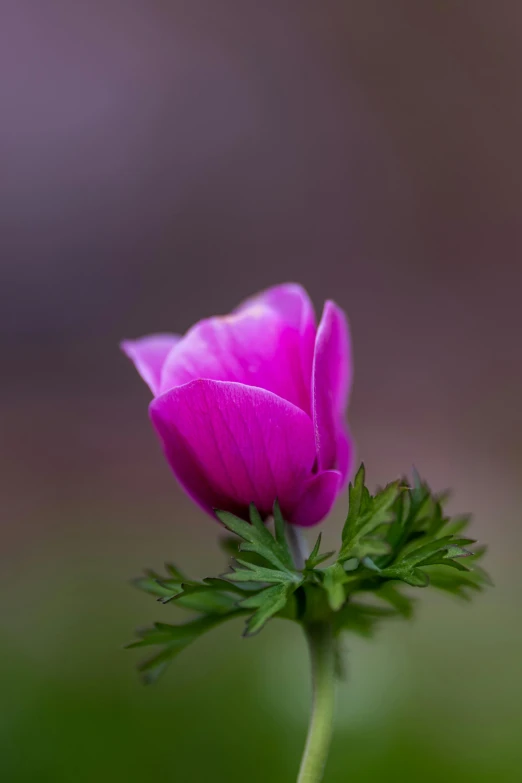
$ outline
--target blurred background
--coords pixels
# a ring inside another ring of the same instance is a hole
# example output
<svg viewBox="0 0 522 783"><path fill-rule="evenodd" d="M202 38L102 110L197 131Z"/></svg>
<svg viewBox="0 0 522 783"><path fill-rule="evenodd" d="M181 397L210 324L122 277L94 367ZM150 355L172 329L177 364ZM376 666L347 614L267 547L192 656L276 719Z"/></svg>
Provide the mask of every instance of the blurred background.
<svg viewBox="0 0 522 783"><path fill-rule="evenodd" d="M307 654L298 629L275 621L256 639L240 639L241 623L218 629L181 656L157 687L143 688L134 671L137 655L122 649L136 626L182 618L176 611L132 590L127 579L168 559L187 564L197 578L223 567L215 526L183 496L169 472L147 418L148 391L117 347L120 339L155 331L183 332L200 317L226 312L246 296L272 283L295 280L307 286L318 309L331 296L350 314L357 372L349 419L371 483L390 480L415 464L436 489L456 487L452 511L475 511L474 536L492 544L487 565L497 585L469 606L424 592L415 623L390 623L373 642L348 638L349 678L339 693L336 736L325 781L519 781L522 768L521 502L522 436L522 240L522 6L514 0L452 0L249 2L183 0L2 0L0 28L0 271L2 543L0 557L0 779L9 783L95 783L151 780L284 782L294 780L306 730L309 695ZM336 542L343 516L344 499L324 528L328 543Z"/></svg>

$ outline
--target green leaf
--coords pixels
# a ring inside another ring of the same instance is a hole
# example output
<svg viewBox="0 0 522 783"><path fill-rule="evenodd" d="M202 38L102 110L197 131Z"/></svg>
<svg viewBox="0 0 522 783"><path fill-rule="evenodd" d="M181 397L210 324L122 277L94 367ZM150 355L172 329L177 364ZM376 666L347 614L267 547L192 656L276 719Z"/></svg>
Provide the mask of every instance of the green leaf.
<svg viewBox="0 0 522 783"><path fill-rule="evenodd" d="M163 648L158 652L147 659L142 661L138 664L137 668L141 675L142 682L147 685L154 684L166 670L169 664L183 648L175 645L170 645Z"/></svg>
<svg viewBox="0 0 522 783"><path fill-rule="evenodd" d="M380 570L379 575L390 579L398 579L412 586L419 587L424 587L428 586L430 580L427 574L420 569L407 564L399 564L385 569Z"/></svg>
<svg viewBox="0 0 522 783"><path fill-rule="evenodd" d="M240 610L236 609L225 615L218 615L204 616L190 622L178 626L161 623L155 623L152 628L142 630L137 632L141 636L141 640L127 645L128 649L137 647L163 645L161 650L138 665L138 669L144 676L146 682L152 682L162 674L169 662L188 646L203 634L227 620L231 619L244 613Z"/></svg>
<svg viewBox="0 0 522 783"><path fill-rule="evenodd" d="M147 576L133 580L134 586L156 597L161 603L166 604L173 601L182 608L206 614L221 613L228 611L235 605L236 601L228 594L233 593L244 594L245 589L224 580L206 580L202 583L189 581L181 582L173 578L166 578L155 572L149 571ZM173 567L166 566L169 573L173 574ZM178 579L182 573L176 569Z"/></svg>
<svg viewBox="0 0 522 783"><path fill-rule="evenodd" d="M407 486L407 481L403 482L404 492L398 497L393 510L393 519L387 530L386 539L392 548L392 554L388 557L380 558L378 564L382 567L391 563L400 553L403 548L416 538L426 535L426 527L433 515L434 501L426 484L422 484L417 473L413 488Z"/></svg>
<svg viewBox="0 0 522 783"><path fill-rule="evenodd" d="M286 537L285 530L285 522L278 502L276 499L273 509L274 525L275 539L281 550L284 562L289 568L293 568L293 561Z"/></svg>
<svg viewBox="0 0 522 783"><path fill-rule="evenodd" d="M401 562L413 566L425 563L428 559L434 555L439 554L448 558L469 556L470 552L452 543L452 536L444 536L417 547L402 557Z"/></svg>
<svg viewBox="0 0 522 783"><path fill-rule="evenodd" d="M320 532L312 550L306 562L306 568L313 568L317 557L319 554L322 538L322 533Z"/></svg>
<svg viewBox="0 0 522 783"><path fill-rule="evenodd" d="M242 540L235 535L220 537L220 546L227 555L236 559L241 552L242 559L261 566L266 566L267 560L255 552L247 552L241 550L241 546Z"/></svg>
<svg viewBox="0 0 522 783"><path fill-rule="evenodd" d="M485 549L480 547L470 550L476 542L465 533L470 517L448 517L444 510L445 495L433 493L426 482L415 473L411 487L406 480L393 482L372 495L365 484L365 472L362 464L349 490L349 507L342 533L341 549L336 562L326 567L319 565L335 553L321 553L321 535L319 535L302 572L295 571L286 535L287 529L278 502L273 507L274 525L272 533L254 506L250 506L250 522L226 512L216 512L218 517L233 536L225 539L222 546L234 559L229 573L197 582L187 579L175 565L167 564L165 577L150 570L133 584L164 603L171 602L200 614L192 622L177 626L161 623L137 632L138 638L129 647L157 647L155 654L139 666L147 681L155 679L186 646L215 625L238 615L248 615L245 636L256 634L274 616L305 622L333 621L335 633L346 630L370 636L381 620L400 616L412 617L414 599L402 592L404 584L416 587L431 586L466 600L490 583L490 578L480 565ZM380 605L356 601L358 594L373 595Z"/></svg>
<svg viewBox="0 0 522 783"><path fill-rule="evenodd" d="M465 600L470 600L473 593L482 591L486 583L479 572L475 570L466 572L449 572L446 567L436 566L430 569L430 582L431 586Z"/></svg>
<svg viewBox="0 0 522 783"><path fill-rule="evenodd" d="M335 551L331 551L323 553L320 553L321 540L322 538L322 533L320 533L312 550L309 556L305 562L305 570L312 570L320 564L334 555L335 555Z"/></svg>
<svg viewBox="0 0 522 783"><path fill-rule="evenodd" d="M131 581L131 584L138 589L158 598L171 597L175 594L175 592L172 587L163 585L161 582L161 576L152 572L148 572L149 575L143 577L139 577Z"/></svg>
<svg viewBox="0 0 522 783"><path fill-rule="evenodd" d="M481 546L476 548L466 561L467 565L469 565L473 575L476 579L476 581L482 585L494 586L493 580L487 571L476 563L483 558L487 551L487 546Z"/></svg>
<svg viewBox="0 0 522 783"><path fill-rule="evenodd" d="M279 584L266 588L252 596L245 599L240 604L241 608L248 609L252 608L258 610L248 620L246 626L244 636L252 636L259 632L270 618L285 608L288 600L298 585L285 583L287 584Z"/></svg>
<svg viewBox="0 0 522 783"><path fill-rule="evenodd" d="M226 528L244 540L239 549L243 552L254 552L262 557L270 564L281 571L293 572L291 555L285 541L284 545L275 539L262 521L255 507L251 505L250 510L252 525L226 511L215 511L216 515Z"/></svg>
<svg viewBox="0 0 522 783"><path fill-rule="evenodd" d="M207 614L217 614L226 613L232 610L237 603L237 599L229 593L236 592L244 593L240 590L237 590L235 586L220 579L218 585L192 582L182 584L180 592L169 598L160 599L162 603L173 600L186 608L191 608L196 611Z"/></svg>
<svg viewBox="0 0 522 783"><path fill-rule="evenodd" d="M225 580L233 582L252 582L275 583L289 583L300 584L303 578L299 573L286 570L278 570L265 568L261 566L257 566L246 561L239 559L236 561L244 568L238 569L234 566L232 567L236 570L222 576Z"/></svg>
<svg viewBox="0 0 522 783"><path fill-rule="evenodd" d="M167 562L165 565L166 570L175 581L180 582L186 581L187 577L172 563Z"/></svg>
<svg viewBox="0 0 522 783"><path fill-rule="evenodd" d="M208 630L221 623L224 619L228 619L228 616L215 615L200 617L183 624L175 625L159 622L154 623L152 627L136 630L136 634L139 638L139 641L132 642L125 646L129 649L137 647L165 644L182 644L189 643ZM234 609L229 616L238 614L238 610Z"/></svg>
<svg viewBox="0 0 522 783"><path fill-rule="evenodd" d="M228 580L221 577L206 577L203 581L204 586L211 589L242 595L248 590L245 586L231 583ZM259 589L257 586L255 589Z"/></svg>
<svg viewBox="0 0 522 783"><path fill-rule="evenodd" d="M392 518L390 514L391 509L401 490L400 482L396 481L389 484L372 498L361 484L364 480L364 472L362 467L357 474L354 487L350 489L350 498L354 498L354 510L350 509L342 534L342 546L338 558L339 563L352 557L360 541L371 534L383 525L391 522Z"/></svg>
<svg viewBox="0 0 522 783"><path fill-rule="evenodd" d="M362 462L355 477L354 482L349 484L349 506L348 513L345 524L342 531L342 540L343 544L352 538L357 529L357 522L361 515L365 485L365 466Z"/></svg>
<svg viewBox="0 0 522 783"><path fill-rule="evenodd" d="M423 588L428 586L430 582L429 576L422 570L418 568L414 568L404 572L400 579L411 586Z"/></svg>
<svg viewBox="0 0 522 783"><path fill-rule="evenodd" d="M361 560L368 556L373 557L387 555L391 554L391 546L386 540L375 536L366 536L352 549L354 556Z"/></svg>
<svg viewBox="0 0 522 783"><path fill-rule="evenodd" d="M470 523L472 518L470 514L461 514L463 515L456 516L447 520L444 530L444 533L454 535L456 535L464 530Z"/></svg>

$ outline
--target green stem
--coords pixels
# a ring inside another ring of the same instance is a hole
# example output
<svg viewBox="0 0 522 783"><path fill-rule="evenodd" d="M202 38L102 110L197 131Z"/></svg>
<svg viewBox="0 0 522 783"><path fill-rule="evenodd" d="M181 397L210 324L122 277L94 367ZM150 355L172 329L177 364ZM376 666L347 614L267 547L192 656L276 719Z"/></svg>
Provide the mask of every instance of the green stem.
<svg viewBox="0 0 522 783"><path fill-rule="evenodd" d="M324 768L327 760L333 727L335 692L335 655L332 629L330 623L315 623L306 626L305 630L309 647L312 670L313 698L312 712L307 739L297 783L318 783L322 780Z"/></svg>
<svg viewBox="0 0 522 783"><path fill-rule="evenodd" d="M286 524L286 535L295 568L300 571L303 570L305 566L305 562L309 555L307 543L303 536L301 529L296 526Z"/></svg>

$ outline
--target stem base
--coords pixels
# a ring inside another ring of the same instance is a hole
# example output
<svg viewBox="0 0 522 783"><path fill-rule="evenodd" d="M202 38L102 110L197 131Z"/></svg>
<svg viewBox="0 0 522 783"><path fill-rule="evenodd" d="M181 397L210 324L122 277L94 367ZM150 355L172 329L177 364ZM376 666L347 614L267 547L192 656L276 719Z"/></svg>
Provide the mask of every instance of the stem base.
<svg viewBox="0 0 522 783"><path fill-rule="evenodd" d="M333 729L335 694L335 649L332 629L330 623L316 623L305 626L305 631L309 647L312 671L313 699L312 712L307 739L297 783L319 783L322 779L330 745Z"/></svg>

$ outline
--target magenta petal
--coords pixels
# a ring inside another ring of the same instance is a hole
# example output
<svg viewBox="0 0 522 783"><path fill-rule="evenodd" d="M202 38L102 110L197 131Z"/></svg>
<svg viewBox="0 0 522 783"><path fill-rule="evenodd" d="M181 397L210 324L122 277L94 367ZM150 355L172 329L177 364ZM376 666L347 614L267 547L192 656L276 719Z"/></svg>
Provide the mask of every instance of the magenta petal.
<svg viewBox="0 0 522 783"><path fill-rule="evenodd" d="M286 283L269 288L245 301L238 309L238 313L258 303L268 305L278 312L285 321L299 334L301 361L303 377L308 393L311 394L311 381L314 349L316 334L316 325L314 308L308 295L303 287L295 283Z"/></svg>
<svg viewBox="0 0 522 783"><path fill-rule="evenodd" d="M314 426L320 471L338 467L337 448L346 408L351 380L351 354L348 324L344 312L329 300L325 305L317 333L314 356L312 401Z"/></svg>
<svg viewBox="0 0 522 783"><path fill-rule="evenodd" d="M310 476L315 458L315 445L311 419L300 409L270 392L236 383L207 380L196 380L168 391L151 402L150 415L163 443L167 458L175 474L188 493L207 511L216 508L246 513L250 502L254 502L261 513L270 514L275 498L279 499L283 513L295 507Z"/></svg>
<svg viewBox="0 0 522 783"><path fill-rule="evenodd" d="M319 523L330 511L336 498L340 488L342 477L339 471L329 470L318 474L310 479L299 502L288 517L288 521L297 526L309 527Z"/></svg>
<svg viewBox="0 0 522 783"><path fill-rule="evenodd" d="M138 372L154 394L159 392L161 373L164 362L171 349L180 341L180 336L173 334L153 334L139 339L123 341L120 346L123 351L133 362Z"/></svg>
<svg viewBox="0 0 522 783"><path fill-rule="evenodd" d="M291 402L310 413L309 381L305 383L301 363L301 336L299 331L277 311L266 303L253 301L250 305L227 316L205 319L191 328L168 356L162 371L161 392L197 379L205 379L234 382L266 389Z"/></svg>
<svg viewBox="0 0 522 783"><path fill-rule="evenodd" d="M352 477L355 461L355 446L347 426L344 422L340 423L338 432L337 451L337 467L341 475L341 483L340 490L346 486L348 479Z"/></svg>

